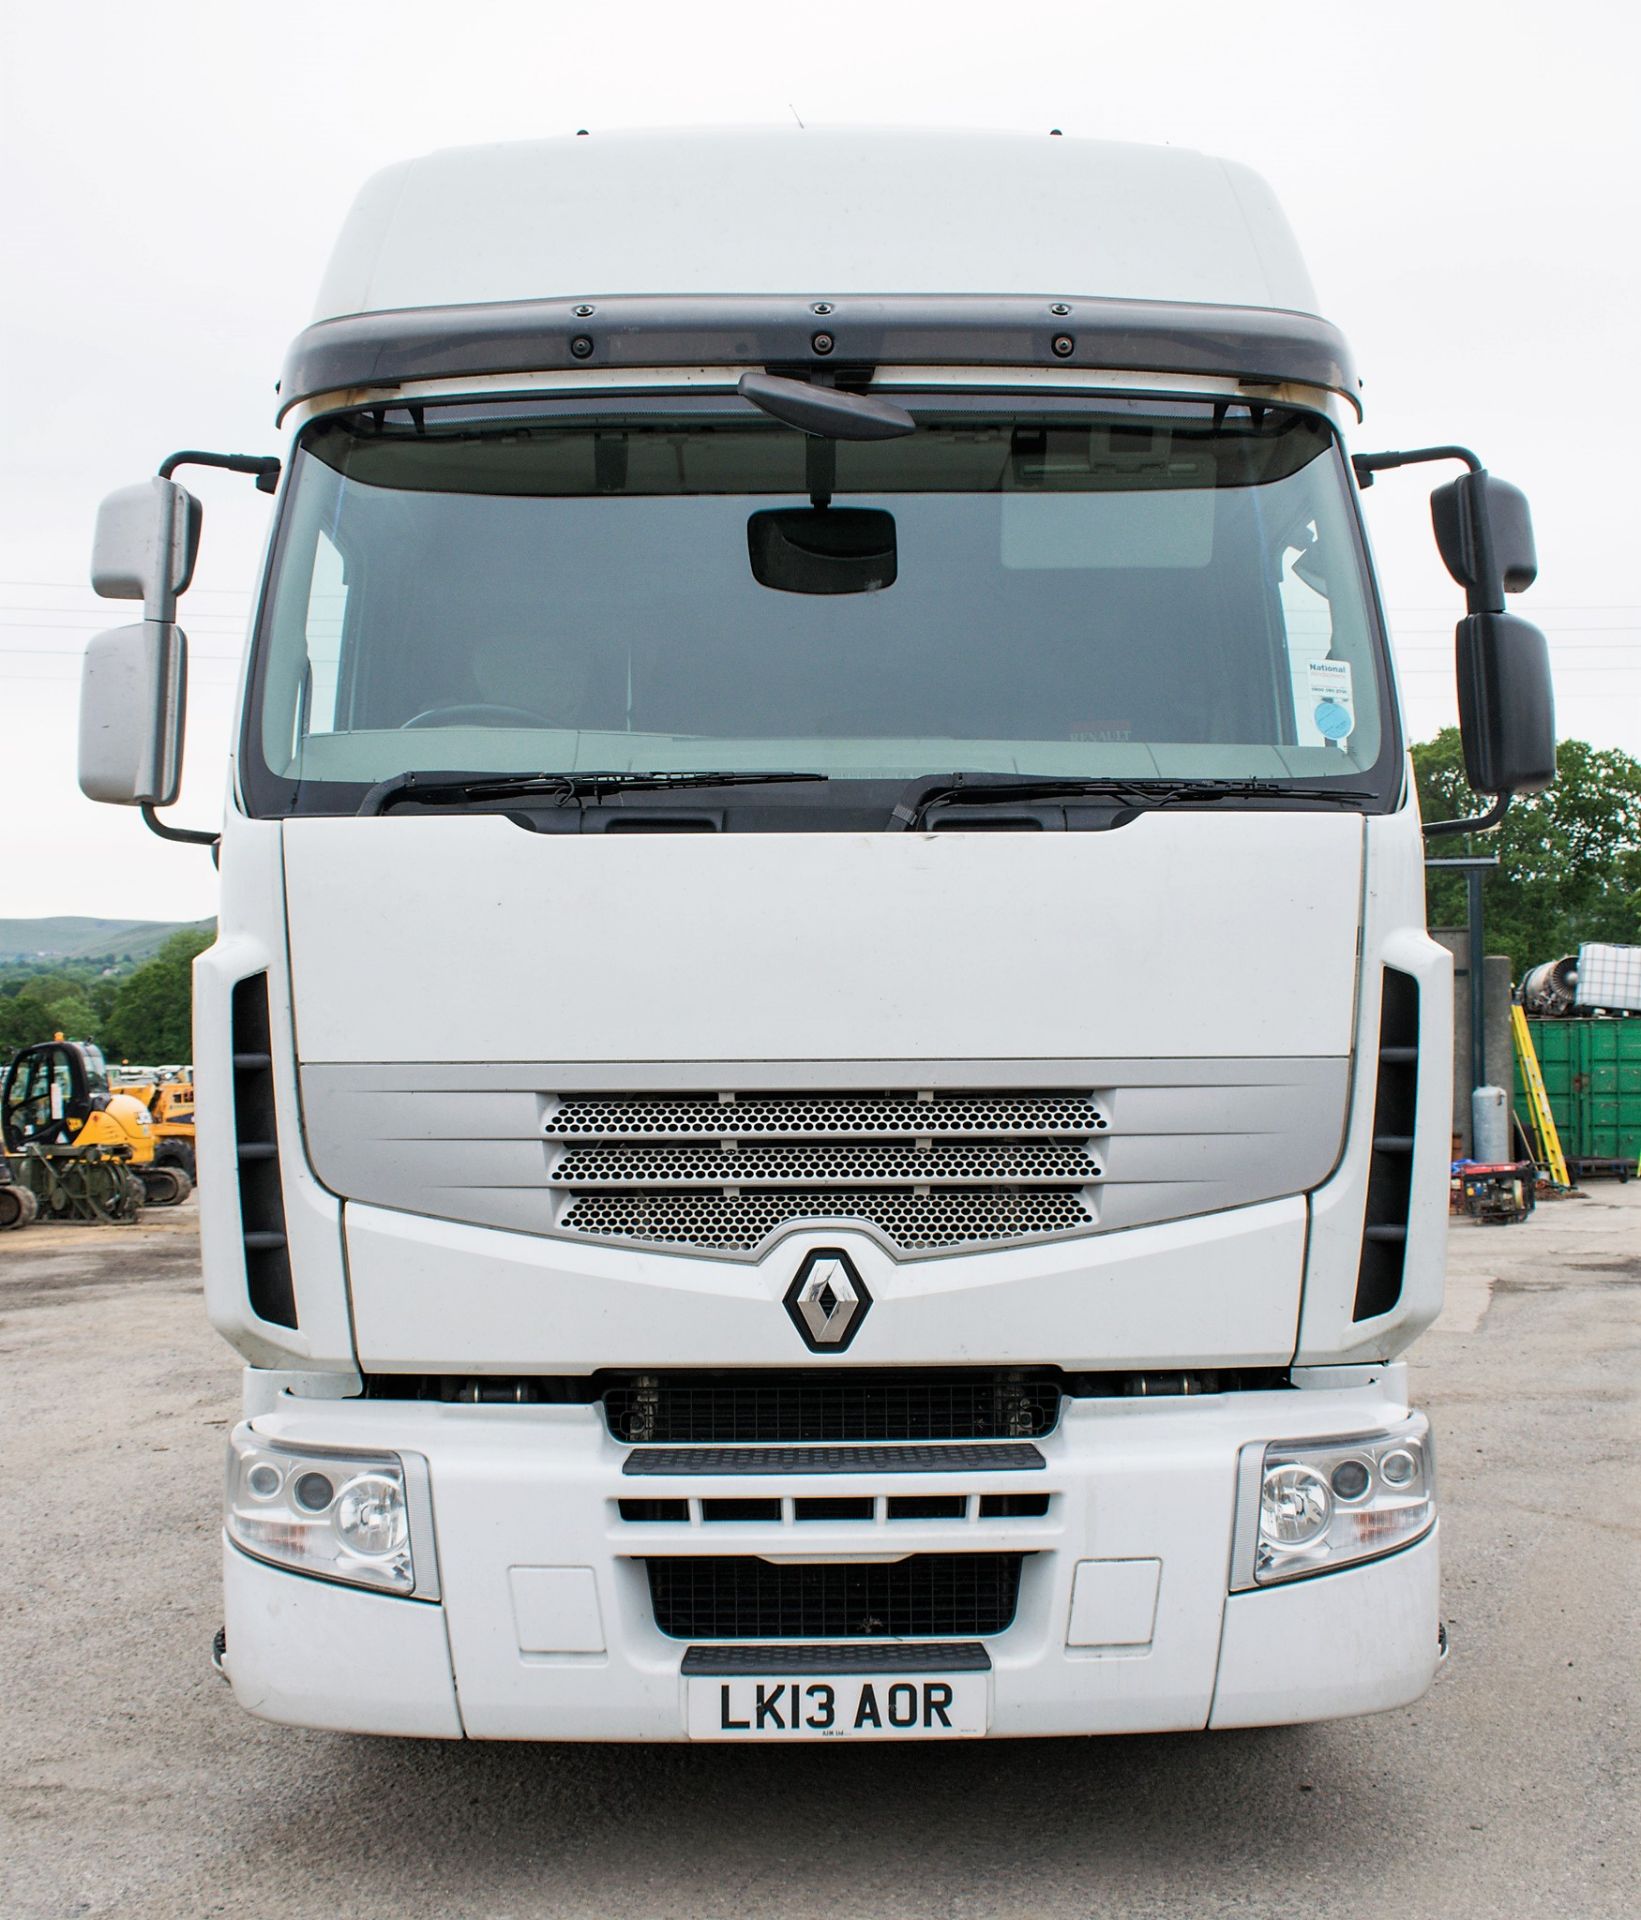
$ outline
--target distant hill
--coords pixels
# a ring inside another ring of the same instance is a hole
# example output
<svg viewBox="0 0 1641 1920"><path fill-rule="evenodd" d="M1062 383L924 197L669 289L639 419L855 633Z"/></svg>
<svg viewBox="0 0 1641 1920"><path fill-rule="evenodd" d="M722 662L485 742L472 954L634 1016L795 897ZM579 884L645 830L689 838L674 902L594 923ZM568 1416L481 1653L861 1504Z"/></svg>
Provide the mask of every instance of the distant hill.
<svg viewBox="0 0 1641 1920"><path fill-rule="evenodd" d="M111 964L143 961L157 952L171 936L187 927L211 928L213 922L165 922L60 916L29 919L0 919L0 967L9 963L96 962Z"/></svg>

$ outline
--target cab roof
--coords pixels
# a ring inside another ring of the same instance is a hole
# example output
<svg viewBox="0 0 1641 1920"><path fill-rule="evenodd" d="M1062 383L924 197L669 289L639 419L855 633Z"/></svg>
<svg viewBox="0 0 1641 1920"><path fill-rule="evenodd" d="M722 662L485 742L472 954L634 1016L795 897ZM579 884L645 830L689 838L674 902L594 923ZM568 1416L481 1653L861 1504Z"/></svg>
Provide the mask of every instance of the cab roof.
<svg viewBox="0 0 1641 1920"><path fill-rule="evenodd" d="M315 320L382 310L527 300L645 295L1035 295L1212 304L1316 313L1315 295L1292 233L1268 186L1246 166L1183 149L1013 133L792 128L604 133L441 151L394 165L368 180L347 218L321 286Z"/></svg>
<svg viewBox="0 0 1641 1920"><path fill-rule="evenodd" d="M451 150L400 163L367 181L345 223L322 286L315 320L292 345L281 384L280 417L304 402L359 405L418 385L577 370L606 385L656 369L776 368L808 378L870 380L878 368L1021 367L1227 378L1261 391L1288 384L1340 393L1359 409L1356 378L1345 341L1321 315L1294 238L1268 187L1245 166L1185 150L1021 134L791 129L620 133Z"/></svg>

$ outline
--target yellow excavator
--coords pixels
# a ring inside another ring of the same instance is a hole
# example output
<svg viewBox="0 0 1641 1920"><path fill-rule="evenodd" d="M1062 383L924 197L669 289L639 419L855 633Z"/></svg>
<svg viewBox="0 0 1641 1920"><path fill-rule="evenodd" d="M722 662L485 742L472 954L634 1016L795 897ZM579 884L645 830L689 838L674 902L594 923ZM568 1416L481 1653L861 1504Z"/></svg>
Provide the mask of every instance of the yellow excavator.
<svg viewBox="0 0 1641 1920"><path fill-rule="evenodd" d="M111 1092L131 1095L149 1112L156 1163L181 1168L191 1184L197 1184L194 1113L195 1093L191 1066L144 1068L123 1064L110 1067Z"/></svg>
<svg viewBox="0 0 1641 1920"><path fill-rule="evenodd" d="M61 1035L22 1050L11 1061L0 1089L0 1137L5 1148L6 1199L0 1202L0 1227L25 1224L29 1208L16 1197L25 1192L34 1200L33 1216L45 1221L118 1223L134 1220L143 1204L177 1205L188 1196L193 1184L184 1168L158 1160L152 1120L144 1103L129 1094L111 1089L102 1052L93 1043L68 1041Z"/></svg>

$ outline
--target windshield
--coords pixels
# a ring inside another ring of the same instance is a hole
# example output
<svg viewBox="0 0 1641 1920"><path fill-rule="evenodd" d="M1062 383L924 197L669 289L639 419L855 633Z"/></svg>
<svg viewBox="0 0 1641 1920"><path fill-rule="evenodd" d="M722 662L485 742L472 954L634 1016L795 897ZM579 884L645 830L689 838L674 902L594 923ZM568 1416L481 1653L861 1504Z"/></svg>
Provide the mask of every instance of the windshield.
<svg viewBox="0 0 1641 1920"><path fill-rule="evenodd" d="M1329 784L1394 799L1400 782L1383 658L1341 452L1326 420L1301 410L1221 402L899 395L918 423L906 437L870 442L816 441L733 398L627 402L391 407L322 419L303 434L286 498L248 710L242 780L253 812L351 812L368 788L407 772L804 771L856 782L948 773ZM849 575L850 590L797 590L758 564L759 526L775 508L782 538L808 543L838 508L891 516L892 559Z"/></svg>

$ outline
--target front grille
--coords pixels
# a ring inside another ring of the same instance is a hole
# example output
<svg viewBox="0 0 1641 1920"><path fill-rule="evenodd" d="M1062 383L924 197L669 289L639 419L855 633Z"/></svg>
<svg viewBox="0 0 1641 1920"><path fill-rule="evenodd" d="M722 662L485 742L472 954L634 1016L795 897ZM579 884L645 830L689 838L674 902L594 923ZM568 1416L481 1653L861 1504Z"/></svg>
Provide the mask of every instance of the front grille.
<svg viewBox="0 0 1641 1920"><path fill-rule="evenodd" d="M626 1379L606 1385L602 1398L607 1430L619 1441L638 1444L776 1444L1034 1439L1053 1431L1060 1413L1061 1389L1057 1379L1039 1374L951 1371L917 1375L807 1374L737 1376L659 1375Z"/></svg>
<svg viewBox="0 0 1641 1920"><path fill-rule="evenodd" d="M953 1185L1036 1176L1081 1184L1091 1177L1090 1160L1082 1147L1058 1142L950 1143L919 1149L914 1143L887 1141L838 1145L811 1142L739 1147L731 1156L715 1145L630 1144L570 1148L557 1169L560 1180L579 1189L626 1189L636 1180L720 1188L729 1176L740 1187L829 1186L844 1178L853 1183Z"/></svg>
<svg viewBox="0 0 1641 1920"><path fill-rule="evenodd" d="M1050 1513L1051 1494L1009 1494L956 1492L927 1495L865 1495L738 1498L621 1498L616 1504L621 1521L634 1524L703 1525L762 1523L782 1526L837 1525L888 1525L936 1521L967 1525L990 1520L1044 1518Z"/></svg>
<svg viewBox="0 0 1641 1920"><path fill-rule="evenodd" d="M1076 1193L997 1193L978 1191L922 1194L836 1190L822 1194L811 1190L743 1195L700 1193L594 1194L576 1199L563 1218L565 1228L601 1238L624 1238L742 1252L752 1251L779 1226L802 1221L831 1224L858 1222L876 1226L901 1249L923 1250L992 1241L1045 1237L1091 1224L1093 1216Z"/></svg>
<svg viewBox="0 0 1641 1920"><path fill-rule="evenodd" d="M749 1255L783 1227L799 1222L867 1224L905 1253L1039 1239L1074 1232L1095 1224L1091 1193L1102 1172L1092 1146L1109 1122L1086 1092L827 1092L562 1096L546 1121L550 1183L564 1198L560 1227L592 1237Z"/></svg>
<svg viewBox="0 0 1641 1920"><path fill-rule="evenodd" d="M820 1137L853 1132L904 1138L938 1133L950 1137L994 1138L1000 1135L1058 1136L1103 1130L1106 1122L1089 1097L1081 1093L933 1093L926 1099L913 1091L831 1094L740 1093L725 1097L716 1093L651 1096L570 1095L564 1100L548 1131L561 1137L635 1140Z"/></svg>
<svg viewBox="0 0 1641 1920"><path fill-rule="evenodd" d="M622 1463L622 1476L648 1477L832 1475L1009 1472L1045 1471L1048 1462L1034 1443L1022 1441L925 1445L681 1447L639 1447L630 1452Z"/></svg>
<svg viewBox="0 0 1641 1920"><path fill-rule="evenodd" d="M1001 1633L1013 1622L1023 1554L1000 1554L913 1555L895 1562L795 1564L736 1557L652 1558L646 1563L656 1624L669 1637L685 1639L860 1639L907 1636L975 1637Z"/></svg>

